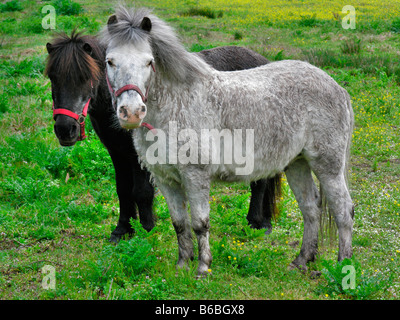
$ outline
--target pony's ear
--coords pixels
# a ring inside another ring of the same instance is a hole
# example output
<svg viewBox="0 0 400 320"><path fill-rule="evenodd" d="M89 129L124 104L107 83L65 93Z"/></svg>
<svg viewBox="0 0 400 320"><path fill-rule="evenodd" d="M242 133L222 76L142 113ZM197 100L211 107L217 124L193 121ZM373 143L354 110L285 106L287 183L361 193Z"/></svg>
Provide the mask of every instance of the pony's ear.
<svg viewBox="0 0 400 320"><path fill-rule="evenodd" d="M83 46L83 48L86 53L90 55L92 54L92 48L90 44L86 42L85 42Z"/></svg>
<svg viewBox="0 0 400 320"><path fill-rule="evenodd" d="M52 44L51 43L47 43L46 46L46 48L49 55L53 50Z"/></svg>
<svg viewBox="0 0 400 320"><path fill-rule="evenodd" d="M144 17L140 25L140 28L144 30L145 31L150 32L152 27L152 24L150 18L146 17Z"/></svg>
<svg viewBox="0 0 400 320"><path fill-rule="evenodd" d="M109 26L118 22L118 20L115 14L114 14L110 16L108 20L107 25Z"/></svg>

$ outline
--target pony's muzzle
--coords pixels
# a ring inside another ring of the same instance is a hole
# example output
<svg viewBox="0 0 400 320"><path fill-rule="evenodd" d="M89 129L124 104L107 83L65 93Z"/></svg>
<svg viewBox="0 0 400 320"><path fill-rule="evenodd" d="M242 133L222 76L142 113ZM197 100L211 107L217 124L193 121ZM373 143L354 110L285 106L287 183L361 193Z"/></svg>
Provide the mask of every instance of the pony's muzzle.
<svg viewBox="0 0 400 320"><path fill-rule="evenodd" d="M118 116L121 126L126 129L133 129L139 127L147 113L147 109L145 105L143 104L138 107L134 108L131 108L127 106L120 106L118 110Z"/></svg>
<svg viewBox="0 0 400 320"><path fill-rule="evenodd" d="M56 121L54 127L54 131L58 139L59 139L60 145L65 146L70 146L74 145L77 141L79 137L79 126L77 122L73 119L69 117L62 115L57 115Z"/></svg>

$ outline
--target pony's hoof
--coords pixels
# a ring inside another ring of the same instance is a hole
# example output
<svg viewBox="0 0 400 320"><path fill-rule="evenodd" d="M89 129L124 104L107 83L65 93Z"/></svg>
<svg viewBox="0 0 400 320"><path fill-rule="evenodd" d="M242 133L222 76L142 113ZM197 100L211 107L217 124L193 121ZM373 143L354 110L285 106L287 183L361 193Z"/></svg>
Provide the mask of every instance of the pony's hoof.
<svg viewBox="0 0 400 320"><path fill-rule="evenodd" d="M272 226L270 226L266 228L265 235L268 235L272 233Z"/></svg>
<svg viewBox="0 0 400 320"><path fill-rule="evenodd" d="M132 237L134 233L132 232L133 233L128 232L130 233L118 234L114 234L112 233L109 240L110 243L118 244L120 240L127 237L128 238Z"/></svg>
<svg viewBox="0 0 400 320"><path fill-rule="evenodd" d="M203 262L204 261L200 261L197 270L197 279L203 278L208 276L211 275L211 270L208 264Z"/></svg>
<svg viewBox="0 0 400 320"><path fill-rule="evenodd" d="M111 234L111 236L109 240L109 242L114 244L118 244L118 243L120 240L122 236L123 235L119 235Z"/></svg>
<svg viewBox="0 0 400 320"><path fill-rule="evenodd" d="M209 268L206 272L202 272L200 273L199 271L196 277L196 280L200 280L206 278L213 275L212 274L212 273L210 269Z"/></svg>
<svg viewBox="0 0 400 320"><path fill-rule="evenodd" d="M148 232L149 232L155 227L155 223L152 221L153 222L143 223L142 224L143 229L144 229Z"/></svg>
<svg viewBox="0 0 400 320"><path fill-rule="evenodd" d="M291 262L288 267L288 270L296 270L296 269L302 272L303 273L305 273L307 270L307 266L303 265L305 266L295 263L296 262Z"/></svg>
<svg viewBox="0 0 400 320"><path fill-rule="evenodd" d="M314 280L320 278L320 277L322 274L322 272L320 271L311 271L310 274L310 279Z"/></svg>
<svg viewBox="0 0 400 320"><path fill-rule="evenodd" d="M119 226L117 226L113 232L112 232L110 237L109 242L116 244L125 236L131 237L134 233L134 230L131 228L126 228Z"/></svg>
<svg viewBox="0 0 400 320"><path fill-rule="evenodd" d="M253 222L249 222L249 226L253 229L262 230L260 229L265 229L265 235L268 235L272 233L272 225L270 223L266 222L257 222L251 221Z"/></svg>

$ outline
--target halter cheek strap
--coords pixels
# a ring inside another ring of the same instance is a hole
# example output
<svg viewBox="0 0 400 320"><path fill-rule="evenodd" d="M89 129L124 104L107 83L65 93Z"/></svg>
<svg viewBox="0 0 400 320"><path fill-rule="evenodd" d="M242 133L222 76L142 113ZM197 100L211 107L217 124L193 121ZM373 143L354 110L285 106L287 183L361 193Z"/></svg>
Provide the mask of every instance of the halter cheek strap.
<svg viewBox="0 0 400 320"><path fill-rule="evenodd" d="M87 112L91 99L90 97L89 99L86 103L81 114L79 115L67 109L59 108L55 109L54 106L54 101L53 104L53 119L55 120L56 115L65 115L70 117L76 120L80 126L80 135L78 139L78 141L82 141L86 138L85 131L85 119L87 115Z"/></svg>
<svg viewBox="0 0 400 320"><path fill-rule="evenodd" d="M68 116L76 120L78 123L80 127L80 135L78 139L78 141L82 141L86 138L85 131L85 121L87 114L89 105L90 105L91 98L90 97L84 106L84 107L81 114L80 115L73 112L67 109L61 108L54 108L54 100L53 103L53 119L55 120L56 115L63 115ZM93 84L91 81L91 86L93 90Z"/></svg>

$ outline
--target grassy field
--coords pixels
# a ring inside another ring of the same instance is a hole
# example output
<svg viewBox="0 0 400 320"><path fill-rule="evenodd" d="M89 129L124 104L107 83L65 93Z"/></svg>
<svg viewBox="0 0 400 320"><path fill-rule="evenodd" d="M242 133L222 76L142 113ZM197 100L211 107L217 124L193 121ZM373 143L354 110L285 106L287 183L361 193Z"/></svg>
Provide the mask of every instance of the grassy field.
<svg viewBox="0 0 400 320"><path fill-rule="evenodd" d="M53 131L50 84L43 74L46 56L45 44L52 39L54 31L43 29L41 8L49 3L57 9L56 31L70 31L76 27L93 35L101 29L114 9L115 2L89 1L30 1L14 0L0 6L0 299L297 299L398 299L400 295L400 133L400 0L387 0L382 8L381 1L351 1L356 10L356 26L355 30L342 28L342 8L348 1L276 0L272 1L226 0L200 1L191 0L135 1L136 5L154 8L154 13L169 22L180 35L188 50L193 51L224 45L247 46L272 60L293 59L306 60L322 68L350 93L355 114L350 176L351 194L356 207L353 241L354 255L351 260L337 263L337 242L322 246L317 260L304 273L286 268L300 250L303 226L302 215L284 177L279 219L275 221L271 235L248 228L246 218L250 194L248 184L214 185L211 194L211 231L210 244L213 255L212 276L195 281L196 261L176 278L177 242L164 198L158 193L155 201L156 227L147 234L135 220L136 235L115 245L109 244L108 239L117 222L119 207L115 189L114 171L108 154L89 125L88 139L70 148L60 147ZM55 268L56 289L44 290L42 268L47 265ZM345 265L351 265L355 271L355 288L347 288L343 284ZM322 272L320 277L313 276L317 270Z"/></svg>

